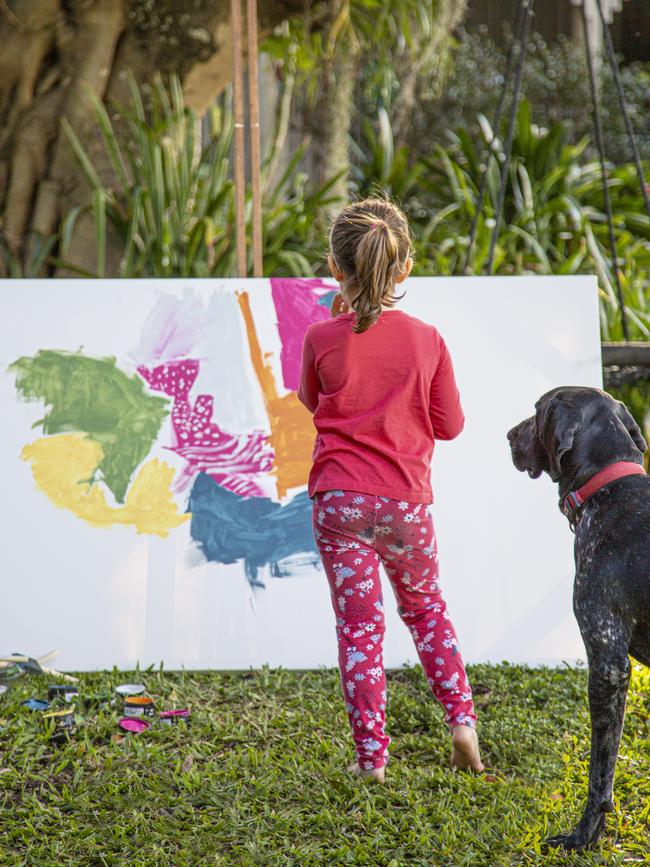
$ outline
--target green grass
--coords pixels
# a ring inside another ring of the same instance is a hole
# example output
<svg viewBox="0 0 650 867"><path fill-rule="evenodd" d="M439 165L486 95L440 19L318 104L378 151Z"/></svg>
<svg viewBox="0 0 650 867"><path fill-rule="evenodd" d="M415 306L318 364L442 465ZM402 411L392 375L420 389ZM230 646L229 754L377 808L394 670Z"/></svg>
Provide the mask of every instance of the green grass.
<svg viewBox="0 0 650 867"><path fill-rule="evenodd" d="M506 665L470 667L471 682L488 686L492 692L478 697L484 761L498 771L493 782L448 769L449 737L419 668L390 672L388 721L393 743L385 787L354 781L344 771L353 754L336 673L272 670L232 673L107 672L81 675L80 692L87 697L126 681L142 679L161 708L192 706L191 727L156 728L145 734L116 739L118 711L111 707L78 715L78 732L63 746L52 745L38 715L19 706L24 697L45 695L47 683L43 677L24 675L0 701L0 862L4 865L283 865L428 865L434 867L469 865L606 864L649 863L650 781L649 672L635 668L615 786L616 812L609 817L606 836L596 849L586 854L544 853L542 841L548 834L568 830L579 816L586 789L588 728L585 670L536 670Z"/></svg>

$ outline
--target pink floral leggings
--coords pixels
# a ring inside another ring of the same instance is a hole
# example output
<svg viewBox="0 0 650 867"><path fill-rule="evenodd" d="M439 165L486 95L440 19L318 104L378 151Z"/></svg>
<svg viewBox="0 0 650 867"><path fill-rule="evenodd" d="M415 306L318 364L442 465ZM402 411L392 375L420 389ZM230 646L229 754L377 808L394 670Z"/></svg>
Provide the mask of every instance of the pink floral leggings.
<svg viewBox="0 0 650 867"><path fill-rule="evenodd" d="M335 615L342 687L359 762L364 769L383 767L387 762L390 739L385 733L386 685L382 654L384 619L379 563L383 563L397 599L399 614L411 632L426 676L433 693L445 710L445 720L450 728L460 724L474 726L476 721L471 691L455 634L438 583L438 557L430 507L346 490L316 493L313 500L313 524L315 537L329 582Z"/></svg>

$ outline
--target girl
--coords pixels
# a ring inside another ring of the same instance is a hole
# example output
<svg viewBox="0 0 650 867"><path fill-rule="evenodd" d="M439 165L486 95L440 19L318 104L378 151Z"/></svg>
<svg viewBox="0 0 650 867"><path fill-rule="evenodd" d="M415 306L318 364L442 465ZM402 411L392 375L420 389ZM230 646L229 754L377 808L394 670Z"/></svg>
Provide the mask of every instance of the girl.
<svg viewBox="0 0 650 867"><path fill-rule="evenodd" d="M430 688L443 707L452 735L452 766L483 771L475 728L476 717L469 685L455 635L438 583L438 562L431 510L430 465L435 439L451 440L462 431L464 420L448 348L435 328L395 308L395 285L404 282L412 267L410 235L406 219L398 208L386 200L368 199L346 207L334 222L330 235L329 269L341 287L332 307L333 319L310 325L304 338L299 398L313 414L317 433L309 482L315 537L330 586L335 617L342 687L357 754L349 772L383 782L390 738L385 734L386 687L382 653L384 621L379 569L382 562L397 598L399 614L412 633Z"/></svg>

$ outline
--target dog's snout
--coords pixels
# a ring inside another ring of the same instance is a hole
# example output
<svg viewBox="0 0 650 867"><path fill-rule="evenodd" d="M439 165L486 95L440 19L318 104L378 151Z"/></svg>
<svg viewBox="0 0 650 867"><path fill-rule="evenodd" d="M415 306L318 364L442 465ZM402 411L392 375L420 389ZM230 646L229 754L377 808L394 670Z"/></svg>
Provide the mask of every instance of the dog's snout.
<svg viewBox="0 0 650 867"><path fill-rule="evenodd" d="M517 439L521 426L521 424L518 424L510 429L507 433L507 439L511 446L514 444Z"/></svg>

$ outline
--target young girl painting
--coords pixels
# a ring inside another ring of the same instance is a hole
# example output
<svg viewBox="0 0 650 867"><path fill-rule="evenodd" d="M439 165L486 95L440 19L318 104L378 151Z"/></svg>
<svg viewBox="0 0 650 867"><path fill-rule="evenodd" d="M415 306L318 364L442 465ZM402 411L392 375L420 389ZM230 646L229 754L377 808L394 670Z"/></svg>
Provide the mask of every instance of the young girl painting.
<svg viewBox="0 0 650 867"><path fill-rule="evenodd" d="M317 434L309 483L315 537L330 587L335 617L342 688L358 758L348 769L354 774L383 782L390 740L385 731L386 685L382 653L384 618L379 566L383 564L397 599L399 614L411 632L430 688L442 706L452 737L452 766L482 771L472 694L454 631L438 582L438 561L431 509L430 466L435 440L451 440L462 431L464 420L450 355L436 328L396 309L396 285L404 282L412 267L410 235L406 218L392 202L368 198L344 208L331 228L329 266L341 289L332 306L333 318L310 325L304 340L299 398L312 413Z"/></svg>

